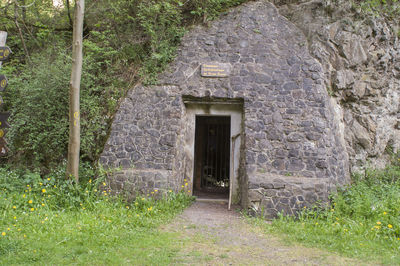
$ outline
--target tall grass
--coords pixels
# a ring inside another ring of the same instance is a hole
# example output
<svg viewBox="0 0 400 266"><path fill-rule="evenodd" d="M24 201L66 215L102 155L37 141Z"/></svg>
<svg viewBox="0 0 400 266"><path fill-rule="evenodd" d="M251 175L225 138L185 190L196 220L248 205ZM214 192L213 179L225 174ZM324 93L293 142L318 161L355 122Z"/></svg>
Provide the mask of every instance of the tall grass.
<svg viewBox="0 0 400 266"><path fill-rule="evenodd" d="M173 234L158 231L157 226L166 222L177 214L191 202L191 198L182 193L178 194L169 193L157 201L151 198L139 197L133 202L127 202L120 198L111 196L106 183L100 178L89 177L79 184L65 180L55 174L42 178L37 174L29 172L25 173L0 168L0 265L21 264L64 264L68 263L89 264L161 264L170 263L180 244Z"/></svg>
<svg viewBox="0 0 400 266"><path fill-rule="evenodd" d="M388 264L400 264L400 159L396 158L393 164L382 170L367 170L362 174L354 175L352 184L343 188L331 197L331 204L329 208L323 209L317 207L303 210L297 218L281 216L272 223L268 230L277 230L286 234L288 239L304 242L313 246L324 247L348 256L361 258Z"/></svg>

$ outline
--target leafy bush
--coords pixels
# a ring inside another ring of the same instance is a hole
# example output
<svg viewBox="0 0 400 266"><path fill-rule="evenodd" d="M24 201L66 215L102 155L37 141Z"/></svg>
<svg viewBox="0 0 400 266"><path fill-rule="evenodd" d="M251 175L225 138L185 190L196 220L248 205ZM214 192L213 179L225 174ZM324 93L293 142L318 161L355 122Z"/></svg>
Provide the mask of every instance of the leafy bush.
<svg viewBox="0 0 400 266"><path fill-rule="evenodd" d="M68 102L71 59L64 51L57 49L48 49L46 58L38 57L34 60L35 67L31 69L28 67L17 76L10 79L10 88L7 92L7 102L11 107L10 129L7 135L8 142L11 149L13 161L18 161L32 167L49 168L63 161L66 156L68 140ZM82 77L81 88L81 155L83 159L95 160L100 152L107 135L108 126L120 96L117 90L111 85L102 87L101 80L105 81L105 85L111 79L100 76L102 67L94 56L105 58L102 64L107 64L107 58L112 57L112 55L90 43L85 42L86 54L84 61L85 70ZM97 47L95 56L93 51Z"/></svg>
<svg viewBox="0 0 400 266"><path fill-rule="evenodd" d="M352 3L354 8L355 7L361 7L361 10L367 14L373 15L376 16L383 16L390 19L397 19L400 14L400 4L398 0L356 0Z"/></svg>

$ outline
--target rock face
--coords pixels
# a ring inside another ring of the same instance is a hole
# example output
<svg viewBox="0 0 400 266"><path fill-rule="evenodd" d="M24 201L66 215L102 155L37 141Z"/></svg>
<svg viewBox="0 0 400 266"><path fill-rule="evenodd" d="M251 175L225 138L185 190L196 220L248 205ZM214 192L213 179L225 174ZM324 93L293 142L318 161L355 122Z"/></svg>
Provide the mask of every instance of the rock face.
<svg viewBox="0 0 400 266"><path fill-rule="evenodd" d="M341 121L352 171L359 171L366 165L377 167L383 167L388 161L388 149L398 153L400 149L400 41L398 37L398 25L391 24L383 19L369 17L362 15L361 11L353 8L350 1L275 1L281 13L300 28L307 37L310 54L322 64L324 75L324 84L337 104L335 108Z"/></svg>
<svg viewBox="0 0 400 266"><path fill-rule="evenodd" d="M195 125L190 123L189 112L192 104L184 99L191 99L203 114L230 104L238 105L242 119L240 126L240 151L231 162L236 161L240 164L231 176L235 185L234 200L258 212L264 211L264 216L273 217L278 212L292 214L318 200L327 201L328 193L339 185L349 181L349 166L342 133L326 87L324 69L318 61L309 54L306 37L296 26L283 17L271 3L264 1L257 1L240 6L207 27L196 26L184 37L176 59L160 77L158 85L148 87L138 86L132 89L116 114L111 134L100 160L107 167L120 167L124 169L110 178L111 187L116 191L148 193L152 190L180 189L186 187L192 190L194 179L194 156L191 141L194 137L191 130ZM210 65L222 63L228 76L218 78L202 77L201 72L202 64ZM347 49L354 62L364 59L365 51L356 43L350 43ZM368 136L356 135L368 145ZM339 78L346 77L343 83L349 82L344 72Z"/></svg>

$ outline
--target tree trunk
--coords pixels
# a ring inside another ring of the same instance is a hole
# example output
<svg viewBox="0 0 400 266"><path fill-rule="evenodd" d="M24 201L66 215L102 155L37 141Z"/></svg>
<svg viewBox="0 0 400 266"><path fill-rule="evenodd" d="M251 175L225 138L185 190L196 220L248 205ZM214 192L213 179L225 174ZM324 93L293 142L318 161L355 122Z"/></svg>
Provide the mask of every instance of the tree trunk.
<svg viewBox="0 0 400 266"><path fill-rule="evenodd" d="M72 65L69 100L69 143L68 148L67 177L74 177L77 182L79 181L79 176L78 172L79 166L80 136L80 112L79 108L80 102L79 98L80 96L80 85L82 70L82 53L83 29L84 7L84 0L76 0L75 5L75 9L73 31L73 38Z"/></svg>

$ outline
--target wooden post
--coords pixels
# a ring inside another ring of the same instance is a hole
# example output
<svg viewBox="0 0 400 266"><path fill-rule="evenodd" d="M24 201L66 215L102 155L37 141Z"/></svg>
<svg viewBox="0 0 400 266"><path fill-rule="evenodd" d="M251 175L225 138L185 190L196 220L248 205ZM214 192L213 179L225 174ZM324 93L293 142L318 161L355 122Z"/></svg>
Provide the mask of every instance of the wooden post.
<svg viewBox="0 0 400 266"><path fill-rule="evenodd" d="M6 44L7 34L8 33L4 31L0 31L0 46L5 46ZM0 69L2 65L2 61L0 61Z"/></svg>
<svg viewBox="0 0 400 266"><path fill-rule="evenodd" d="M66 170L67 177L73 176L78 183L79 180L79 176L78 172L79 168L80 135L80 85L82 70L82 65L83 57L82 52L83 30L84 8L84 0L75 0L75 9L73 31L73 39L72 64L69 99L69 138L68 153L67 172Z"/></svg>
<svg viewBox="0 0 400 266"><path fill-rule="evenodd" d="M7 155L7 149L6 145L8 145L2 135L0 138L0 156L4 156ZM4 31L0 31L0 46L5 46L6 44L7 34L8 33ZM1 129L0 134L1 135L5 134L4 133ZM0 61L0 70L2 66L2 61ZM0 106L2 103L2 99L0 102Z"/></svg>

